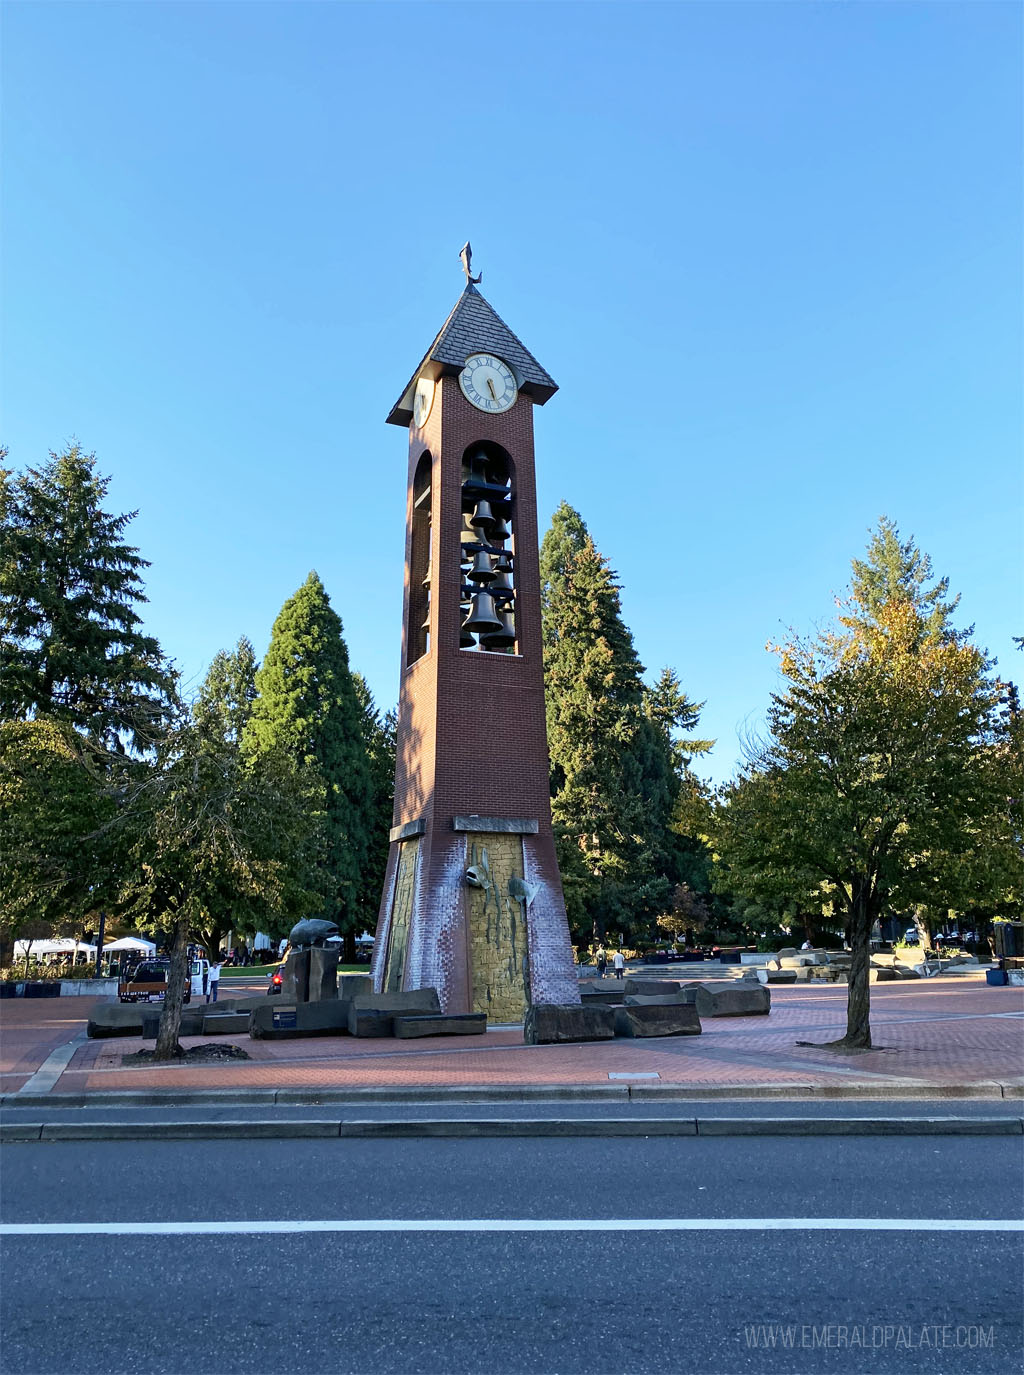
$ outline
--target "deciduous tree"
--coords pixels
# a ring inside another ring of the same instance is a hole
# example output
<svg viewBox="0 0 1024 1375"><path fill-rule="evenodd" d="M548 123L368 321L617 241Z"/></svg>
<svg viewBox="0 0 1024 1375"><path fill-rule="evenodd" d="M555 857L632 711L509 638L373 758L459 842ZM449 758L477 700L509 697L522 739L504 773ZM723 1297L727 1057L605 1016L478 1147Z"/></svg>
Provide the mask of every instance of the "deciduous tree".
<svg viewBox="0 0 1024 1375"><path fill-rule="evenodd" d="M807 640L794 635L778 649L785 688L773 697L762 749L726 793L716 838L736 890L769 906L826 898L842 916L852 944L847 1033L838 1044L851 1048L870 1048L869 993L869 941L872 924L887 906L926 901L940 883L954 906L959 881L948 859L972 853L978 837L1003 810L1006 794L990 762L1001 733L998 712L1001 686L992 678L985 654L947 624L944 582L939 597L921 600L889 564L870 551L868 565L856 566L851 601L838 626ZM872 548L889 548L896 529L883 524Z"/></svg>
<svg viewBox="0 0 1024 1375"><path fill-rule="evenodd" d="M280 748L270 746L251 759L185 714L159 746L156 757L125 799L116 823L128 856L121 906L140 928L172 929L171 967L156 1049L157 1059L179 1055L178 1036L191 939L202 932L203 926L229 912L244 913L250 925L269 923L278 915L291 923L319 908L323 898L316 886L320 832L308 822L310 806L322 806L320 781L311 770L295 765Z"/></svg>

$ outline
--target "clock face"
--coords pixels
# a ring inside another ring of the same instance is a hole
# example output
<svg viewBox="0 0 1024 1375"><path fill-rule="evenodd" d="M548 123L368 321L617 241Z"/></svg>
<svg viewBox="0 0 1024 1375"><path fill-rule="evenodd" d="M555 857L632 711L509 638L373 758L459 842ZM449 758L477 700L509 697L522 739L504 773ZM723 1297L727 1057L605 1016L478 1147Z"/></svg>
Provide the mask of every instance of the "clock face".
<svg viewBox="0 0 1024 1375"><path fill-rule="evenodd" d="M431 412L435 391L435 384L431 379L420 377L417 382L414 396L413 415L413 422L415 427L420 428L425 424Z"/></svg>
<svg viewBox="0 0 1024 1375"><path fill-rule="evenodd" d="M469 356L459 378L463 393L476 408L486 412L499 413L508 410L514 403L517 397L517 385L508 365L492 354L480 353Z"/></svg>

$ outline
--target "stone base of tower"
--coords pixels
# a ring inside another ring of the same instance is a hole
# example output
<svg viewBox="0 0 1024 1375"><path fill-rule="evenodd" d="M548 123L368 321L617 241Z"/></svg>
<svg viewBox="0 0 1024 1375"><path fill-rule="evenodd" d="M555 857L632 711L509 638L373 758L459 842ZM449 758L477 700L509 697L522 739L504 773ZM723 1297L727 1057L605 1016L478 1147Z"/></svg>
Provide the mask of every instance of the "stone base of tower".
<svg viewBox="0 0 1024 1375"><path fill-rule="evenodd" d="M445 1013L486 1012L491 1023L522 1021L529 1003L578 1003L578 984L552 838L527 821L455 817L449 830L405 826L392 842L378 923L371 972L377 992L436 987Z"/></svg>

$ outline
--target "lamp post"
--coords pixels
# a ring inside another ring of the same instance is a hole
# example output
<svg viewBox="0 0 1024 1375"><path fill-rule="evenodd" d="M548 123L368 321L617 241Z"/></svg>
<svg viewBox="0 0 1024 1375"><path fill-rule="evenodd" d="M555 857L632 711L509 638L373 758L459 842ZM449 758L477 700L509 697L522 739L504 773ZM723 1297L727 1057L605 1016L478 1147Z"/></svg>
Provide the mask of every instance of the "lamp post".
<svg viewBox="0 0 1024 1375"><path fill-rule="evenodd" d="M103 946L105 934L105 924L106 916L105 911L101 909L99 915L97 943L94 977L98 979L101 975L101 962Z"/></svg>

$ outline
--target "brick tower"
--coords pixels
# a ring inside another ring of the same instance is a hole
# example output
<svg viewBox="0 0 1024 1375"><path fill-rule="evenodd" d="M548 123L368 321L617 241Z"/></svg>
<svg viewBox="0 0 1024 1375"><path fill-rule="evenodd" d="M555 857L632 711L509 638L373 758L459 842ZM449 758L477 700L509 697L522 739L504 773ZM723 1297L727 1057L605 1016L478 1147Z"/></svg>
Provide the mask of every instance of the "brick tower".
<svg viewBox="0 0 1024 1375"><path fill-rule="evenodd" d="M521 1020L527 1003L578 1003L579 996L551 827L541 637L539 558L533 443L533 406L544 404L558 388L478 291L467 244L463 252L466 288L387 419L409 431L405 584L394 819L372 971L377 991L436 987L445 1012L485 1011L494 1022Z"/></svg>

